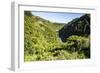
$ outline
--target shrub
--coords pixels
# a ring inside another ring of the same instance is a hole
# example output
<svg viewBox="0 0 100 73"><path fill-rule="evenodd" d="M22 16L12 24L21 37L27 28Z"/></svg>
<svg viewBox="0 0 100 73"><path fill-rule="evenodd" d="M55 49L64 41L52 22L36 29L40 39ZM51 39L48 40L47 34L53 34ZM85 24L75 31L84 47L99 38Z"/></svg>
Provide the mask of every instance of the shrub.
<svg viewBox="0 0 100 73"><path fill-rule="evenodd" d="M70 36L67 40L67 42L72 43L72 42L74 43L70 46L73 47L77 50L79 51L85 49L90 49L90 38L89 37L85 37L73 35L74 36Z"/></svg>

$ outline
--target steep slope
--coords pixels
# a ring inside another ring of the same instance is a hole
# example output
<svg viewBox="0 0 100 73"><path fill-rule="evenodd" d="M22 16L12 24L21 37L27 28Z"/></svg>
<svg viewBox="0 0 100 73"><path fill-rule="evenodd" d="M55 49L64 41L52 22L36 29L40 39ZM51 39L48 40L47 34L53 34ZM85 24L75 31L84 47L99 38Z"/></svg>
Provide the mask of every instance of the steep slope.
<svg viewBox="0 0 100 73"><path fill-rule="evenodd" d="M55 31L58 30L64 25L60 25L59 28L55 26L57 26L57 23L56 25L50 22L39 17L35 16L29 17L31 16L25 16L24 20L25 18L24 24L25 22L25 26L24 29L25 27L25 32L23 33L25 33L24 37L25 35L24 41L25 39L24 47L25 47L24 51L25 49L25 55L29 54L30 55L34 55L32 54L36 55L37 53L37 55L41 54L42 56L45 52L49 52L48 51L53 49L59 47L60 41L60 39L58 37L58 32Z"/></svg>
<svg viewBox="0 0 100 73"><path fill-rule="evenodd" d="M71 21L67 24L61 29L59 31L59 37L63 40L61 41L66 42L66 38L68 38L70 36L74 35L85 36L90 35L90 15L88 14L86 14L84 15L79 18L75 18L75 19Z"/></svg>

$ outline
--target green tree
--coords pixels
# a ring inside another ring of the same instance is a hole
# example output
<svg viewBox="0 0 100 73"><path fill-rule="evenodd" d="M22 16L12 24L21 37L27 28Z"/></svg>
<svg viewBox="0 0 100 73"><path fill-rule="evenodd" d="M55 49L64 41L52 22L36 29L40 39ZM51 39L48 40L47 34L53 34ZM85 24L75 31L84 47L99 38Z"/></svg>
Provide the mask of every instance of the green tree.
<svg viewBox="0 0 100 73"><path fill-rule="evenodd" d="M25 15L30 16L31 18L32 14L30 11L25 11L24 14Z"/></svg>

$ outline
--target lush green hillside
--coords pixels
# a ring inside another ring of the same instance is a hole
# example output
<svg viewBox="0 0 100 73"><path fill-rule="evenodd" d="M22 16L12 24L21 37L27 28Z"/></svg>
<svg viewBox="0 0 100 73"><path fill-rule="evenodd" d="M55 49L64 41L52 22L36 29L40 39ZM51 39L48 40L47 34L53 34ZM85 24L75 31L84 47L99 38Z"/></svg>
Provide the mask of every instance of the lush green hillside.
<svg viewBox="0 0 100 73"><path fill-rule="evenodd" d="M51 53L49 52L48 51L60 46L60 39L58 37L58 33L56 31L57 28L59 31L58 26L56 29L56 26L58 25L52 25L54 24L48 21L44 21L40 20L40 18L36 16L31 16L33 17L27 16L25 16L25 56L25 60L30 60L32 59L27 59L26 57L32 56L30 57L34 59L31 60L37 60L40 58L41 58L42 55L45 55L42 57L45 59L44 57L48 57L46 58L51 59L46 55L49 55L49 53L51 57L52 56ZM60 29L62 27L60 26L59 26ZM36 59L34 57L36 56Z"/></svg>
<svg viewBox="0 0 100 73"><path fill-rule="evenodd" d="M83 45L84 43L83 47L88 47L88 45L86 46L85 44L87 40L87 44L89 40L86 37L72 36L69 38L67 38L68 42L64 43L61 40L58 35L59 33L58 31L62 28L63 28L65 24L61 23L54 23L44 19L37 16L34 16L29 13L26 12L24 18L24 37L25 35L24 40L24 61L35 61L48 60L46 61L53 60L58 60L73 59L80 59L89 58L88 54L87 52L89 51L83 52L85 51L76 51L71 48L75 48L72 46L75 45L75 44L76 43L72 41L74 40L78 40L82 41ZM77 46L79 46L79 44L76 44Z"/></svg>

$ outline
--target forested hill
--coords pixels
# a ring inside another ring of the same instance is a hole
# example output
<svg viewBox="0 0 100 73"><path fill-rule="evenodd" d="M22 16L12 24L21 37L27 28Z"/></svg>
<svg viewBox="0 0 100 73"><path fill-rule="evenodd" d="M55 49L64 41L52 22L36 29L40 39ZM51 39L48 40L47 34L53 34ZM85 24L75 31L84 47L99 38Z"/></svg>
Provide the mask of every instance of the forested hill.
<svg viewBox="0 0 100 73"><path fill-rule="evenodd" d="M68 37L73 35L86 36L90 35L90 14L86 14L80 17L81 18L76 18L71 21L67 24L61 29L59 31L59 37L63 40L61 41L66 42L66 38L68 38Z"/></svg>

